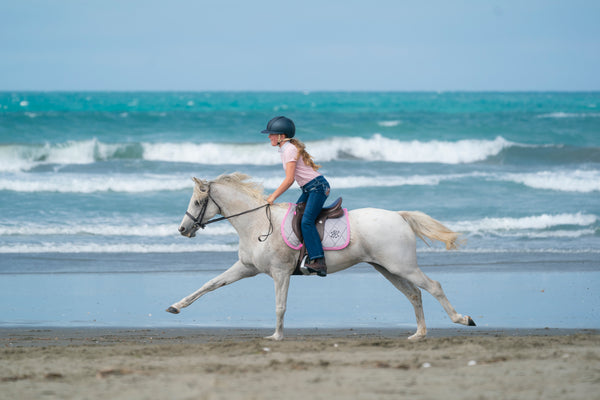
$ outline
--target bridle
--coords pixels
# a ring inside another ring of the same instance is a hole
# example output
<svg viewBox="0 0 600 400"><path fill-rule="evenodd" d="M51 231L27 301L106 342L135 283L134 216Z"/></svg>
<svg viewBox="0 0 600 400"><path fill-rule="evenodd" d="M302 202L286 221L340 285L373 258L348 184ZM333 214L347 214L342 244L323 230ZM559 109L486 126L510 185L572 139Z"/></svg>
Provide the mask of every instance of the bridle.
<svg viewBox="0 0 600 400"><path fill-rule="evenodd" d="M226 220L249 213L256 211L262 208L265 208L267 218L269 222L269 229L267 233L258 237L259 242L265 241L273 232L273 226L271 216L270 204L268 203L255 208L232 215L219 217L202 223L210 200L218 207L218 214L223 215L221 207L219 205L210 194L211 183L208 183L207 195L203 202L198 216L196 218L186 210L185 215L189 217L194 223L194 228L199 228L204 229L206 225L224 220Z"/></svg>

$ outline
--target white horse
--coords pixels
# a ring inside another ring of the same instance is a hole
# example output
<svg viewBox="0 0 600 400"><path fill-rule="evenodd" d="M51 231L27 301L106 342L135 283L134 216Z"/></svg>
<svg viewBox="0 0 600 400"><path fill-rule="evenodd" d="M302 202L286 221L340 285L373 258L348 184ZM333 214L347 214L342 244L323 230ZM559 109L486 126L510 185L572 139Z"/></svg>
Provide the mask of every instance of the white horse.
<svg viewBox="0 0 600 400"><path fill-rule="evenodd" d="M264 197L262 187L249 181L249 176L238 173L228 175L223 175L210 182L195 179L195 188L179 230L183 236L193 237L198 229L211 222L211 218L218 214L229 220L239 235L239 259L227 270L207 283L195 292L169 307L166 311L176 314L208 292L242 279L264 273L272 277L275 285L276 303L276 326L274 334L267 339L283 340L283 328L290 277L295 269L299 252L287 247L278 229L287 210L287 203L269 206ZM471 326L475 325L471 317L458 314L445 296L440 284L426 276L417 265L416 235L423 239L428 238L445 242L447 250L456 248L459 234L450 230L437 221L421 212L394 211L370 208L349 211L351 239L349 246L342 250L326 251L325 256L329 274L351 267L360 262L369 263L405 295L414 307L418 329L409 339L423 338L427 333L419 287L432 294L440 303L453 322Z"/></svg>

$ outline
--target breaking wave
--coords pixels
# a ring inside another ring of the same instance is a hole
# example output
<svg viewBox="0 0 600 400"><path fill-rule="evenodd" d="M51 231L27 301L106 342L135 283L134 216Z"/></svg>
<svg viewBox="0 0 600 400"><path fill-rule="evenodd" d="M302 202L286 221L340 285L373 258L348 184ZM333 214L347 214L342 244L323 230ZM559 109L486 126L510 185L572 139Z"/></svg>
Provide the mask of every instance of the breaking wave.
<svg viewBox="0 0 600 400"><path fill-rule="evenodd" d="M510 173L497 176L501 180L510 181L522 184L535 189L542 189L569 192L574 192L587 193L596 191L600 191L600 171L596 170L567 170L565 171L544 171L529 173Z"/></svg>
<svg viewBox="0 0 600 400"><path fill-rule="evenodd" d="M447 174L399 175L387 175L369 176L363 175L341 176L329 176L328 179L336 189L348 189L378 187L424 186L435 186L445 182L477 179L489 181L510 182L521 184L534 189L586 193L600 191L600 170L581 170L544 171L525 173L494 173L474 171L469 173ZM67 173L9 174L0 175L0 190L31 193L36 192L81 193L113 192L134 193L187 190L193 187L193 182L188 175L132 174L90 175ZM255 176L253 180L269 190L277 188L281 182L281 176L276 174L268 177Z"/></svg>
<svg viewBox="0 0 600 400"><path fill-rule="evenodd" d="M173 244L122 243L118 244L90 243L47 242L46 242L45 243L6 245L0 245L0 254L3 253L168 253L191 252L233 252L238 250L238 244L211 244L207 243Z"/></svg>
<svg viewBox="0 0 600 400"><path fill-rule="evenodd" d="M484 235L491 234L497 236L525 237L530 239L555 237L572 238L591 235L595 235L598 229L597 225L600 220L597 216L592 214L578 213L574 214L564 213L555 215L546 214L530 216L518 218L511 217L497 218L484 218L479 220L448 223L449 227L454 230L460 232L473 235Z"/></svg>
<svg viewBox="0 0 600 400"><path fill-rule="evenodd" d="M121 222L115 221L111 223L104 223L91 220L88 220L86 224L46 224L42 226L38 224L22 224L11 226L0 226L0 236L48 236L61 235L90 236L121 236L144 237L179 237L178 226L179 221L173 223L132 225L130 220ZM223 224L223 225L211 227L210 232L203 230L197 231L197 236L205 236L236 235L235 229L230 224Z"/></svg>
<svg viewBox="0 0 600 400"><path fill-rule="evenodd" d="M195 143L127 143L107 144L94 139L85 141L69 141L64 143L37 145L10 144L0 145L0 171L10 172L30 170L41 165L79 165L111 160L128 159L181 163L180 162L213 165L275 165L281 162L278 155L269 144ZM320 162L324 162L348 159L405 163L431 163L454 164L478 162L498 154L505 148L519 145L508 141L501 137L491 140L427 141L401 141L376 134L369 138L353 137L328 139L309 143L311 154Z"/></svg>

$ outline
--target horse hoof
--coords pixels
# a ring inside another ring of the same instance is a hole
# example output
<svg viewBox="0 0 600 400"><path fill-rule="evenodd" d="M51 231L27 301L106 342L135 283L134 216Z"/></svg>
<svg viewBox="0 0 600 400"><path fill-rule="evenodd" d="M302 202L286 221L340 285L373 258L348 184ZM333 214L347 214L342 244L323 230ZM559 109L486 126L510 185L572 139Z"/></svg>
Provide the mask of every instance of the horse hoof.
<svg viewBox="0 0 600 400"><path fill-rule="evenodd" d="M178 314L181 312L176 308L172 306L165 310L168 312L174 314Z"/></svg>
<svg viewBox="0 0 600 400"><path fill-rule="evenodd" d="M273 335L266 337L263 338L267 340L279 341L283 340L283 335L273 334Z"/></svg>
<svg viewBox="0 0 600 400"><path fill-rule="evenodd" d="M471 317L468 317L468 326L476 326L475 322L473 320Z"/></svg>

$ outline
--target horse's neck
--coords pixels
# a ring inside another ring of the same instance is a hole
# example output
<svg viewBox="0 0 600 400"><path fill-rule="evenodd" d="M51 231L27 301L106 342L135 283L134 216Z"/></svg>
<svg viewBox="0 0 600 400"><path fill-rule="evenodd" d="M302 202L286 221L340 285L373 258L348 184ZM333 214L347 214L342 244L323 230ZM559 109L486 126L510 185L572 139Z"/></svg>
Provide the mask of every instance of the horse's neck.
<svg viewBox="0 0 600 400"><path fill-rule="evenodd" d="M261 202L240 190L226 185L218 185L215 195L215 199L221 209L223 216L228 217L265 205L266 201ZM241 238L247 234L251 234L257 225L261 226L254 221L263 221L265 213L263 209L231 218L229 221L236 230Z"/></svg>

